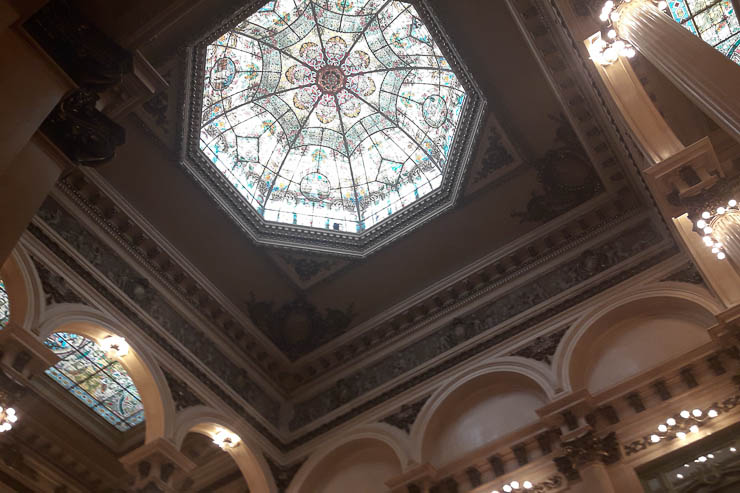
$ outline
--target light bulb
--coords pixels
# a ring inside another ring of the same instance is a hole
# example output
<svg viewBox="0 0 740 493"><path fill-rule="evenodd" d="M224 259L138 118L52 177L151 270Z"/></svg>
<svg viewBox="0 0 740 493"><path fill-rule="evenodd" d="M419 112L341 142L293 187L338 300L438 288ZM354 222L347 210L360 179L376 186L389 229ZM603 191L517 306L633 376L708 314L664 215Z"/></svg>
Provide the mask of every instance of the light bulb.
<svg viewBox="0 0 740 493"><path fill-rule="evenodd" d="M700 456L698 459L698 461L702 463L707 461L707 458L704 456Z"/></svg>
<svg viewBox="0 0 740 493"><path fill-rule="evenodd" d="M701 219L696 222L697 229L698 228L702 229L707 226L707 222L702 219Z"/></svg>
<svg viewBox="0 0 740 493"><path fill-rule="evenodd" d="M615 30L614 29L610 29L607 34L608 37L612 39L616 38L617 34Z"/></svg>
<svg viewBox="0 0 740 493"><path fill-rule="evenodd" d="M719 249L717 247L713 247L712 249L712 253L716 254L719 253Z"/></svg>
<svg viewBox="0 0 740 493"><path fill-rule="evenodd" d="M664 424L662 424L658 426L658 428L659 432L663 433L667 432L668 427Z"/></svg>
<svg viewBox="0 0 740 493"><path fill-rule="evenodd" d="M717 213L720 214L724 214L726 211L727 210L723 207L719 207L717 210Z"/></svg>
<svg viewBox="0 0 740 493"><path fill-rule="evenodd" d="M703 413L699 408L692 410L692 414L693 416L698 418L702 416L703 414Z"/></svg>
<svg viewBox="0 0 740 493"><path fill-rule="evenodd" d="M720 252L717 254L717 258L720 260L722 260L726 258L726 254L724 252Z"/></svg>
<svg viewBox="0 0 740 493"><path fill-rule="evenodd" d="M517 481L512 481L510 484L513 489L518 489L520 486L519 482Z"/></svg>
<svg viewBox="0 0 740 493"><path fill-rule="evenodd" d="M662 0L658 3L658 9L660 10L664 10L666 9L668 5L666 1Z"/></svg>
<svg viewBox="0 0 740 493"><path fill-rule="evenodd" d="M703 239L704 243L708 246L712 246L714 243L714 242L710 236L704 236Z"/></svg>
<svg viewBox="0 0 740 493"><path fill-rule="evenodd" d="M636 54L636 53L635 49L630 47L627 51L627 52L626 56L629 58L633 58Z"/></svg>
<svg viewBox="0 0 740 493"><path fill-rule="evenodd" d="M698 433L699 431L699 427L697 425L693 425L688 429L693 433Z"/></svg>
<svg viewBox="0 0 740 493"><path fill-rule="evenodd" d="M736 453L736 448L734 447L730 447L730 449L729 450L734 453L735 451Z"/></svg>
<svg viewBox="0 0 740 493"><path fill-rule="evenodd" d="M611 11L612 8L613 10L614 5L614 1L612 0L607 0L604 5L603 9L606 10Z"/></svg>
<svg viewBox="0 0 740 493"><path fill-rule="evenodd" d="M691 416L690 415L689 411L685 410L683 410L680 412L680 416L685 419L687 419Z"/></svg>
<svg viewBox="0 0 740 493"><path fill-rule="evenodd" d="M686 436L687 435L683 432L677 432L676 436L680 439L684 439Z"/></svg>
<svg viewBox="0 0 740 493"><path fill-rule="evenodd" d="M711 454L707 454L707 457L710 459L714 459L714 455L710 453Z"/></svg>
<svg viewBox="0 0 740 493"><path fill-rule="evenodd" d="M613 45L616 50L621 52L623 50L627 47L626 46L625 42L621 40L617 40Z"/></svg>
<svg viewBox="0 0 740 493"><path fill-rule="evenodd" d="M508 485L504 485L503 488L504 492L509 493L511 493L513 491L512 487Z"/></svg>
<svg viewBox="0 0 740 493"><path fill-rule="evenodd" d="M681 474L679 473L676 475L677 479L682 479L685 477Z"/></svg>
<svg viewBox="0 0 740 493"><path fill-rule="evenodd" d="M712 216L711 215L708 211L704 211L702 214L702 218L704 219L708 219Z"/></svg>
<svg viewBox="0 0 740 493"><path fill-rule="evenodd" d="M703 228L703 232L707 235L711 234L713 231L713 229L709 226L705 226L707 227Z"/></svg>
<svg viewBox="0 0 740 493"><path fill-rule="evenodd" d="M609 17L608 12L602 12L599 17L599 18L602 22L606 22L607 21Z"/></svg>
<svg viewBox="0 0 740 493"><path fill-rule="evenodd" d="M533 488L533 484L529 481L524 481L523 486L526 489L531 489Z"/></svg>
<svg viewBox="0 0 740 493"><path fill-rule="evenodd" d="M672 427L676 425L676 420L673 418L668 418L666 422L667 425Z"/></svg>
<svg viewBox="0 0 740 493"><path fill-rule="evenodd" d="M105 337L100 343L101 348L107 353L111 353L117 357L123 357L127 355L129 351L129 345L124 338L116 335L110 335L112 336Z"/></svg>
<svg viewBox="0 0 740 493"><path fill-rule="evenodd" d="M7 408L6 413L6 414L11 415L11 416L16 414L16 410L15 412L14 408Z"/></svg>
<svg viewBox="0 0 740 493"><path fill-rule="evenodd" d="M650 438L652 443L656 443L660 442L660 437L656 434L652 434Z"/></svg>
<svg viewBox="0 0 740 493"><path fill-rule="evenodd" d="M18 417L15 415L11 415L7 417L7 418L9 422L14 423L18 420Z"/></svg>
<svg viewBox="0 0 740 493"><path fill-rule="evenodd" d="M619 20L620 16L620 15L619 11L613 11L610 15L611 20L615 22Z"/></svg>
<svg viewBox="0 0 740 493"><path fill-rule="evenodd" d="M682 467L686 468L690 468L690 465L688 464L684 464L684 466Z"/></svg>
<svg viewBox="0 0 740 493"><path fill-rule="evenodd" d="M729 207L735 207L737 205L737 201L733 199L729 201L728 204Z"/></svg>
<svg viewBox="0 0 740 493"><path fill-rule="evenodd" d="M709 418L714 418L718 416L718 412L716 410L712 409L710 409L707 414Z"/></svg>

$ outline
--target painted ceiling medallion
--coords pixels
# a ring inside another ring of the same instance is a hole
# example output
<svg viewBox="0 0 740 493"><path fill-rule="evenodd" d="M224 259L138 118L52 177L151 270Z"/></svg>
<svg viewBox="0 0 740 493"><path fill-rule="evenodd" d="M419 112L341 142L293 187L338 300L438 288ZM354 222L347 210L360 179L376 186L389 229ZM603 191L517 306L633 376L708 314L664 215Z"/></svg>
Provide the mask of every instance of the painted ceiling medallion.
<svg viewBox="0 0 740 493"><path fill-rule="evenodd" d="M364 256L453 205L485 106L481 93L464 68L423 0L404 2L389 0L276 0L246 8L229 24L201 40L193 49L194 88L190 103L190 126L184 164L257 242Z"/></svg>

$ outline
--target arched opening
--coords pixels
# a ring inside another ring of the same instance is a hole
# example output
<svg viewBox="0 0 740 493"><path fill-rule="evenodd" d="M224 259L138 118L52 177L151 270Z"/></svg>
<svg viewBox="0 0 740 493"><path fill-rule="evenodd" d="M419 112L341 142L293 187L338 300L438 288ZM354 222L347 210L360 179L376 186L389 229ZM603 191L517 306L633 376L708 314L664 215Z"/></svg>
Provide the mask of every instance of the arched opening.
<svg viewBox="0 0 740 493"><path fill-rule="evenodd" d="M60 359L58 363L45 371L47 375L118 430L123 432L131 429L145 421L145 410L139 391L122 362L123 357L119 358L108 353L95 341L79 334L66 332L55 332L46 338L45 343Z"/></svg>
<svg viewBox="0 0 740 493"><path fill-rule="evenodd" d="M669 297L654 297L641 299L624 304L608 312L593 322L584 330L573 351L569 367L572 388L585 388L594 393L605 390L627 379L686 353L710 341L707 330L714 322L714 317L707 309L687 300Z"/></svg>
<svg viewBox="0 0 740 493"><path fill-rule="evenodd" d="M444 400L435 410L424 431L422 446L422 460L438 466L442 466L507 434L538 420L537 409L548 403L547 393L532 379L519 373L498 371L484 374L468 380L445 396Z"/></svg>
<svg viewBox="0 0 740 493"><path fill-rule="evenodd" d="M206 491L214 493L232 493L249 491L249 485L238 465L228 452L222 449L214 443L212 437L206 434L198 432L191 432L186 435L181 447L181 452L197 466L189 476L194 482L192 486L192 491Z"/></svg>
<svg viewBox="0 0 740 493"><path fill-rule="evenodd" d="M358 493L385 493L388 489L385 482L402 473L402 467L398 457L392 447L383 441L371 438L360 438L343 444L327 454L316 464L297 488L290 490L295 493L345 493L349 492Z"/></svg>

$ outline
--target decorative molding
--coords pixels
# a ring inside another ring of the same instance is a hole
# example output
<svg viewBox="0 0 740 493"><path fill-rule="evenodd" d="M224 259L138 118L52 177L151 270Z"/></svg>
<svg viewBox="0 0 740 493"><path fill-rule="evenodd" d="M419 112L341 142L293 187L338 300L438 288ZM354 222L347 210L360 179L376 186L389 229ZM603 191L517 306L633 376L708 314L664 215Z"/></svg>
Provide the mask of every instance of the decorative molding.
<svg viewBox="0 0 740 493"><path fill-rule="evenodd" d="M409 433L420 411L429 398L431 396L426 396L410 404L403 404L400 410L382 419L381 422L389 424L399 429Z"/></svg>
<svg viewBox="0 0 740 493"><path fill-rule="evenodd" d="M666 281L681 282L699 285L704 285L704 281L701 275L692 262L689 262L687 266L683 269L673 273L661 280L664 282Z"/></svg>
<svg viewBox="0 0 740 493"><path fill-rule="evenodd" d="M651 222L646 221L595 247L582 253L579 257L562 264L537 278L506 293L470 314L449 323L423 338L339 380L331 387L301 402L295 403L295 414L289 425L291 430L295 430L385 383L396 378L429 360L448 352L456 346L491 329L518 314L535 307L553 296L579 284L656 244L662 239ZM454 356L451 360L459 362L460 357L468 358L479 351L491 347L524 331L531 325L524 323L499 333L482 343ZM532 319L557 314L556 308L551 308ZM445 369L453 364L447 363Z"/></svg>
<svg viewBox="0 0 740 493"><path fill-rule="evenodd" d="M281 466L276 463L269 457L265 456L267 462L278 490L278 493L285 493L296 474L305 461L305 459L288 466Z"/></svg>
<svg viewBox="0 0 740 493"><path fill-rule="evenodd" d="M603 437L598 437L594 432L589 430L584 434L574 439L562 442L561 446L565 456L577 470L586 465L596 462L601 462L605 464L612 464L620 460L621 456L621 452L619 444L616 437L616 433L612 432ZM564 461L561 457L555 463L564 470L570 470L564 465Z"/></svg>
<svg viewBox="0 0 740 493"><path fill-rule="evenodd" d="M61 303L76 303L85 304L84 300L71 288L63 277L52 271L40 262L36 257L32 256L31 258L42 285L45 297L46 306Z"/></svg>
<svg viewBox="0 0 740 493"><path fill-rule="evenodd" d="M344 309L328 308L321 310L301 296L290 302L277 307L272 302L258 301L253 292L245 304L249 315L254 324L262 330L281 351L293 360L316 349L323 344L342 334L349 326L354 316L353 305L348 306Z"/></svg>
<svg viewBox="0 0 740 493"><path fill-rule="evenodd" d="M169 389L176 406L176 411L178 412L187 408L203 404L202 400L192 391L188 385L167 370L163 368L163 372L168 384Z"/></svg>
<svg viewBox="0 0 740 493"><path fill-rule="evenodd" d="M549 365L552 364L551 358L555 353L559 344L569 327L566 327L554 333L538 337L527 346L511 354L514 356L519 356L544 362Z"/></svg>

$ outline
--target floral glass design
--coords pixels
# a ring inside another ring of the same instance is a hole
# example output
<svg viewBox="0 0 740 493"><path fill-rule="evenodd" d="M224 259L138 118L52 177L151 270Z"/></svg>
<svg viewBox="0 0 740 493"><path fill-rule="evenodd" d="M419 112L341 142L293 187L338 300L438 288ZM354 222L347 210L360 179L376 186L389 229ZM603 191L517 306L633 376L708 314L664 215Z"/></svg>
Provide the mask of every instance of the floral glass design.
<svg viewBox="0 0 740 493"><path fill-rule="evenodd" d="M77 334L59 332L53 334L46 339L45 344L62 360L54 366L46 370L47 375L120 431L125 431L145 421L144 410L139 393L129 375L120 363L107 357L102 349L93 341Z"/></svg>
<svg viewBox="0 0 740 493"><path fill-rule="evenodd" d="M10 307L8 295L3 281L4 280L0 279L0 330L8 323L10 315Z"/></svg>
<svg viewBox="0 0 740 493"><path fill-rule="evenodd" d="M466 100L466 92L416 9L411 4L393 0L273 0L207 46L199 149L266 221L359 234L441 187Z"/></svg>
<svg viewBox="0 0 740 493"><path fill-rule="evenodd" d="M731 0L669 0L668 5L672 17L686 28L738 64L740 64L740 23Z"/></svg>

